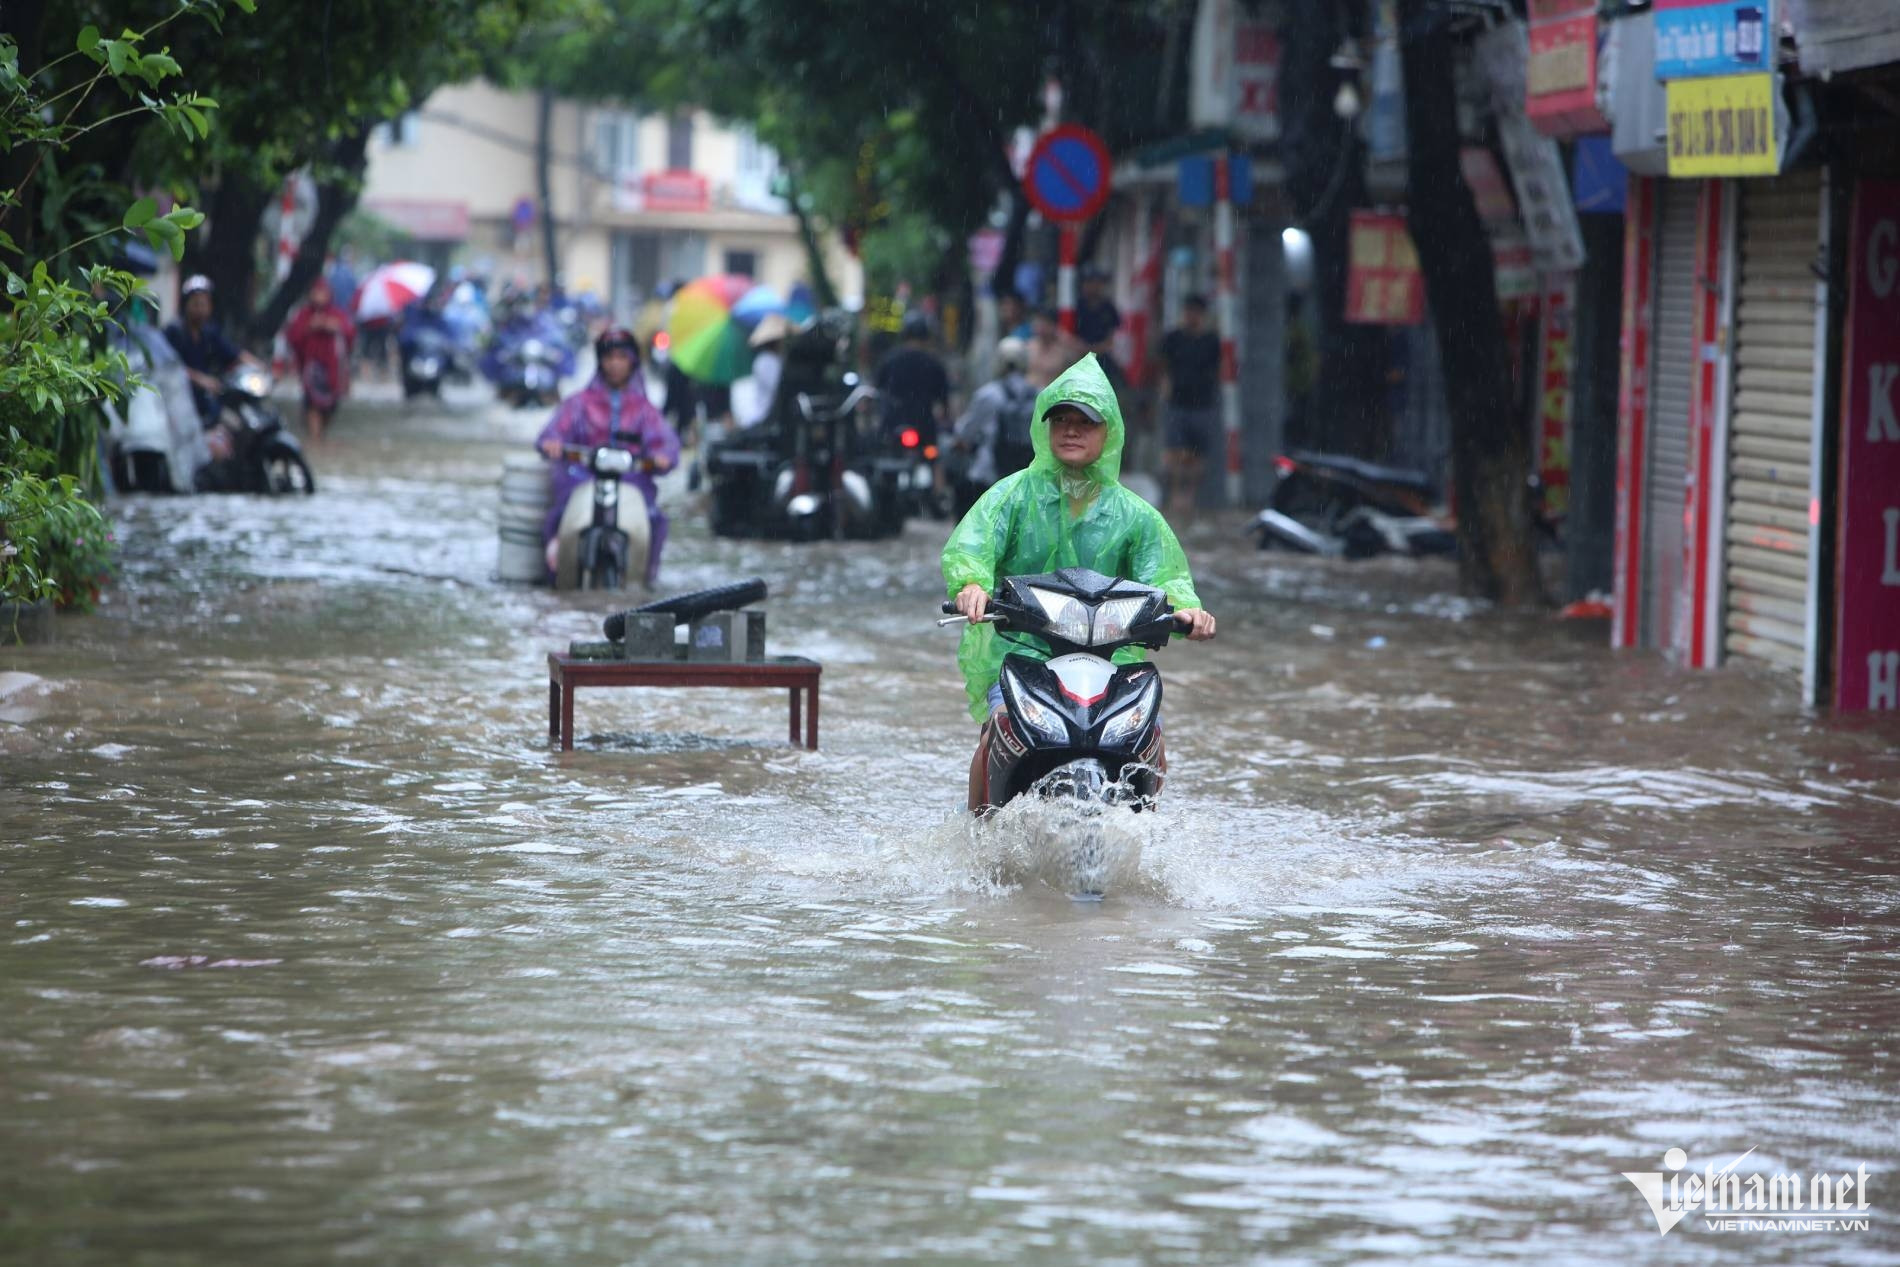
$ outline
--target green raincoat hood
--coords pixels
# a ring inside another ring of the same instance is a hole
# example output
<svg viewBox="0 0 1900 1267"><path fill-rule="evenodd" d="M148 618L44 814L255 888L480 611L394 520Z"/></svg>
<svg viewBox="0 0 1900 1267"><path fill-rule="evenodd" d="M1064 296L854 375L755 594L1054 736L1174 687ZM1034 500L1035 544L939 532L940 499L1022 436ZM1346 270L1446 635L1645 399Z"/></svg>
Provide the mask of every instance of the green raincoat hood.
<svg viewBox="0 0 1900 1267"><path fill-rule="evenodd" d="M1052 452L1046 415L1056 405L1064 401L1078 401L1096 410L1104 419L1107 432L1101 456L1085 470L1085 475L1099 485L1117 485L1125 440L1125 428L1116 395L1095 354L1090 352L1061 374L1039 393L1035 403L1031 434L1034 457L1029 469L1059 478L1062 473L1062 464Z"/></svg>
<svg viewBox="0 0 1900 1267"><path fill-rule="evenodd" d="M1176 608L1200 608L1185 555L1161 513L1118 482L1126 432L1115 393L1093 354L1086 355L1039 393L1031 426L1034 457L1028 468L997 481L955 527L941 557L947 594L954 598L966 584L976 583L993 595L1002 578L1077 566L1163 588ZM1097 488L1077 513L1062 489L1063 466L1052 453L1045 413L1065 399L1087 404L1102 415L1107 431L1101 456L1084 471ZM1005 653L1045 655L1035 647L999 638L991 625L967 626L958 653L972 717L980 721L988 716L987 692L998 677ZM1143 658L1140 648L1122 648L1113 658L1120 664Z"/></svg>

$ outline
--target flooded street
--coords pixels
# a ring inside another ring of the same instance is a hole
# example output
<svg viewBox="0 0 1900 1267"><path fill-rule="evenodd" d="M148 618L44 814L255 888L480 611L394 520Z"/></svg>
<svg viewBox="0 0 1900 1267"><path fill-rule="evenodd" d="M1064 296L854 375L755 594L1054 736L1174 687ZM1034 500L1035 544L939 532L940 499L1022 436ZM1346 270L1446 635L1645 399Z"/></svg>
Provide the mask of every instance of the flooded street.
<svg viewBox="0 0 1900 1267"><path fill-rule="evenodd" d="M1084 905L1023 878L1008 828L968 830L960 812L973 731L937 613L942 525L915 524L900 543L800 547L716 540L679 513L662 589L765 576L773 650L824 662L822 750L784 747L782 695L747 691L583 692L575 753L548 747L545 653L596 632L611 603L495 584L495 484L502 454L540 421L468 409L405 418L390 407L360 409L315 458L315 499L135 499L115 507L126 572L96 617L62 619L57 644L0 653L0 1263L619 1263L1892 1262L1900 1247L1900 737L1890 725L1806 721L1785 682L1610 653L1600 626L1488 614L1443 595L1448 574L1292 559L1212 537L1187 541L1220 640L1163 653L1172 780L1132 889ZM1867 1232L1717 1232L1693 1216L1666 1237L1623 1172L1658 1171L1672 1146L1703 1168L1870 1174Z"/></svg>

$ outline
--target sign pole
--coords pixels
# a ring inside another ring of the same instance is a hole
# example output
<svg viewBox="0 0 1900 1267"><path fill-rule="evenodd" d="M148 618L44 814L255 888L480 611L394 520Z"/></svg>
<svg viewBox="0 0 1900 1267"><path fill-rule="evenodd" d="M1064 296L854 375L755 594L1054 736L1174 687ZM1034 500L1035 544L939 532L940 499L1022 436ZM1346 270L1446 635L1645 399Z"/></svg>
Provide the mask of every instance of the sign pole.
<svg viewBox="0 0 1900 1267"><path fill-rule="evenodd" d="M1072 334L1076 331L1076 259L1078 251L1078 232L1074 222L1063 222L1059 231L1059 265L1057 283L1059 324L1065 332Z"/></svg>
<svg viewBox="0 0 1900 1267"><path fill-rule="evenodd" d="M1222 422L1226 443L1226 498L1230 509L1242 505L1241 416L1237 371L1238 306L1236 297L1235 218L1228 159L1224 154L1214 160L1215 201L1214 236L1217 270L1216 320L1220 344L1220 392Z"/></svg>

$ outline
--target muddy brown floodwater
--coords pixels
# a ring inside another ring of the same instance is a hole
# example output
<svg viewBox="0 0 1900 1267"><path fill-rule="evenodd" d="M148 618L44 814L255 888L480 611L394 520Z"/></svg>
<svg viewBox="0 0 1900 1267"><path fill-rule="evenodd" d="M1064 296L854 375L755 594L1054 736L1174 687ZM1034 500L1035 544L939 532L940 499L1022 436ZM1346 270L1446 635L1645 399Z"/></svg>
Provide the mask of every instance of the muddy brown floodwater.
<svg viewBox="0 0 1900 1267"><path fill-rule="evenodd" d="M127 573L97 617L62 619L58 644L0 653L0 1262L37 1264L1312 1263L1896 1262L1900 1211L1900 733L1801 718L1786 683L1607 651L1599 628L1487 613L1433 594L1444 574L1296 561L1220 542L1189 542L1221 639L1164 653L1173 781L1132 885L1099 904L1074 903L1024 877L1006 831L970 833L957 819L972 732L936 616L938 525L877 546L721 542L684 523L666 565L669 588L765 575L774 647L825 662L823 751L784 748L780 697L747 692L583 693L576 753L546 744L544 652L594 631L605 604L495 585L494 488L500 453L533 426L471 409L410 417L360 410L317 457L313 500L133 499L116 508ZM1717 1232L1693 1216L1665 1237L1625 1172L1657 1171L1672 1146L1699 1172L1750 1150L1743 1173L1870 1171L1868 1231Z"/></svg>

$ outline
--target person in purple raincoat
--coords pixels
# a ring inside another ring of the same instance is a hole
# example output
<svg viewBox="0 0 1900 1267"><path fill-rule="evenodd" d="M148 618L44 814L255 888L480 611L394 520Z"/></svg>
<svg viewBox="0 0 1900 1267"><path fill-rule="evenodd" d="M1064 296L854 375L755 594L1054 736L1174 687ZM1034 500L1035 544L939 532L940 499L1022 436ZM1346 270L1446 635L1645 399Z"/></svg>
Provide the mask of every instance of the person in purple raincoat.
<svg viewBox="0 0 1900 1267"><path fill-rule="evenodd" d="M562 446L596 447L614 443L634 449L651 462L656 472L667 472L679 461L680 437L647 397L640 371L639 343L634 333L622 327L610 327L596 339L597 374L585 388L563 400L537 439L537 447L553 461L550 470L550 507L542 530L551 576L554 570L555 542L563 511L574 489L594 478L587 465L562 459ZM620 478L638 489L646 502L651 524L649 553L645 571L645 581L650 587L657 577L669 521L659 509L654 476L640 465Z"/></svg>

